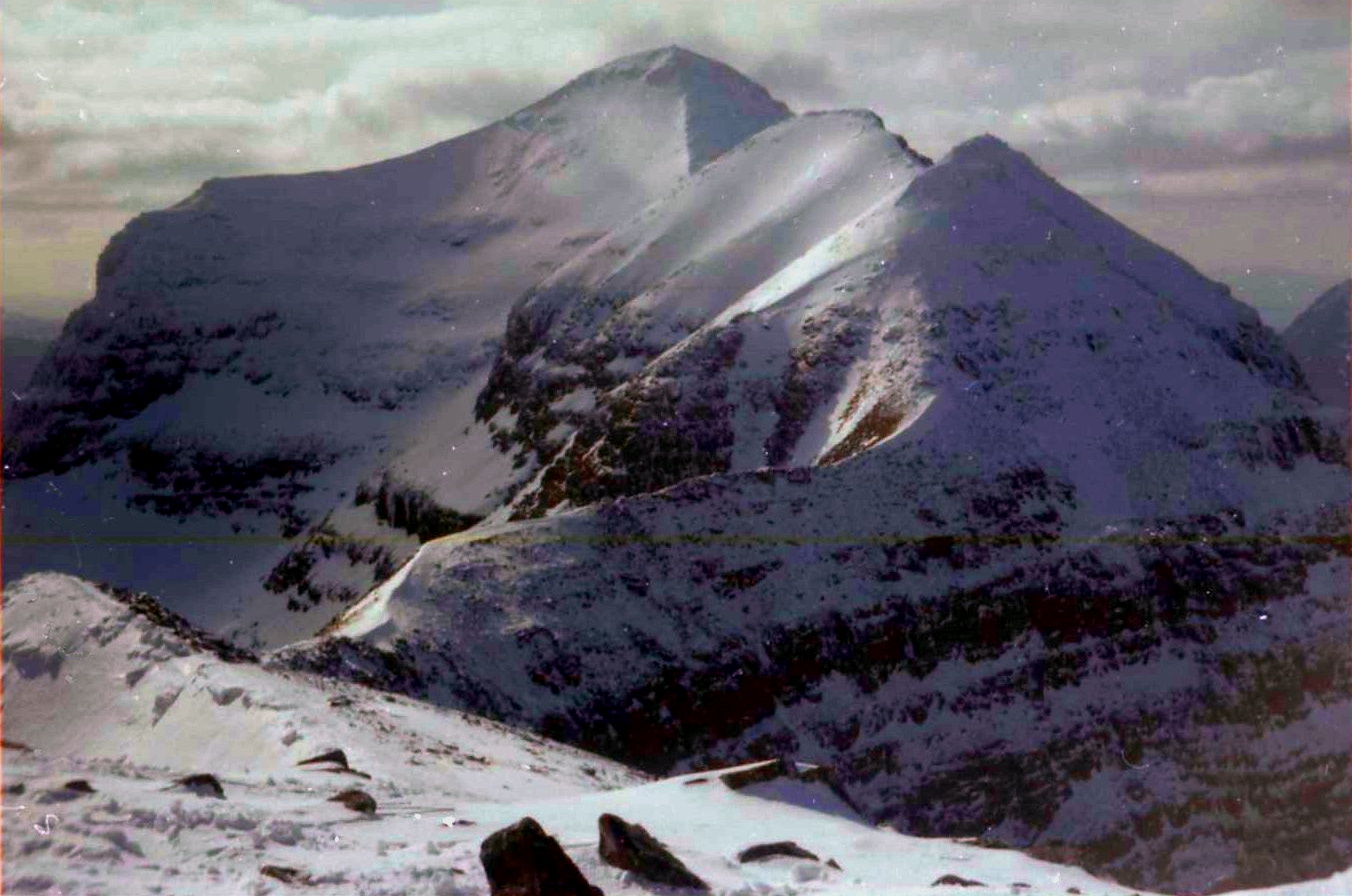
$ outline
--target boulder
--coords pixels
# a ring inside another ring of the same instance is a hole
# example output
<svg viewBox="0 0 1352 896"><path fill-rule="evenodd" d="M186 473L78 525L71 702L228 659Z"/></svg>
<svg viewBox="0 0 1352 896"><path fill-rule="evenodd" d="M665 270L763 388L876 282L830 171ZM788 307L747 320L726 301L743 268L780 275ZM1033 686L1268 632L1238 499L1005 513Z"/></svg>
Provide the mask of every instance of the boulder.
<svg viewBox="0 0 1352 896"><path fill-rule="evenodd" d="M589 883L555 839L547 834L535 819L527 817L509 827L497 831L484 840L480 850L480 859L488 879L492 896L603 896L602 891Z"/></svg>
<svg viewBox="0 0 1352 896"><path fill-rule="evenodd" d="M946 874L934 881L931 886L986 887L986 885L978 881L963 878L954 874Z"/></svg>
<svg viewBox="0 0 1352 896"><path fill-rule="evenodd" d="M377 804L374 798L364 791L356 789L347 789L328 799L329 801L340 803L350 810L368 815L374 815L377 810Z"/></svg>
<svg viewBox="0 0 1352 896"><path fill-rule="evenodd" d="M740 852L737 858L740 863L753 862L775 857L788 857L820 861L818 856L791 841L781 841L772 843L754 845Z"/></svg>
<svg viewBox="0 0 1352 896"><path fill-rule="evenodd" d="M344 751L341 749L336 749L299 761L296 766L303 766L330 763L343 769L348 769L350 766Z"/></svg>
<svg viewBox="0 0 1352 896"><path fill-rule="evenodd" d="M630 871L650 882L681 888L705 891L709 889L708 885L693 873L660 842L641 826L631 824L614 815L604 814L598 820L600 837L599 850L602 859L612 866Z"/></svg>
<svg viewBox="0 0 1352 896"><path fill-rule="evenodd" d="M175 780L172 785L182 788L202 797L213 797L219 799L226 799L224 788L214 774L203 773L186 776Z"/></svg>
<svg viewBox="0 0 1352 896"><path fill-rule="evenodd" d="M272 878L288 885L297 884L309 884L310 876L301 870L293 867L269 865L265 865L260 868L260 876Z"/></svg>

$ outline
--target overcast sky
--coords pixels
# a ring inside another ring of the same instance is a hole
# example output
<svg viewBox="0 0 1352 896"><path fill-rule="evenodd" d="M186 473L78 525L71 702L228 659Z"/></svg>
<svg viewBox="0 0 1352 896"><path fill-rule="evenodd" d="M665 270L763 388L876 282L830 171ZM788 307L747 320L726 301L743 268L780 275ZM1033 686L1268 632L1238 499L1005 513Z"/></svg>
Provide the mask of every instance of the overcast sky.
<svg viewBox="0 0 1352 896"><path fill-rule="evenodd" d="M7 309L64 311L91 295L94 260L105 239L135 213L175 202L211 176L349 166L407 152L497 119L551 91L574 75L623 54L674 42L725 61L761 83L795 109L870 107L917 148L935 157L969 136L991 131L1029 153L1049 172L1137 229L1266 304L1277 323L1319 288L1347 276L1352 185L1348 115L1349 3L1341 0L730 0L496 0L5 0L2 13L3 293Z"/></svg>

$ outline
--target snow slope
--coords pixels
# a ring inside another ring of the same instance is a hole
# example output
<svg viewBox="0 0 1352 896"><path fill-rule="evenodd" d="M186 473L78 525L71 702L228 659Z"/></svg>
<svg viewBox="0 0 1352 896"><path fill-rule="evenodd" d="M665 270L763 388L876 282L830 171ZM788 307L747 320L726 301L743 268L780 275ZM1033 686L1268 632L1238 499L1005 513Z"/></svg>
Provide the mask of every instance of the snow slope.
<svg viewBox="0 0 1352 896"><path fill-rule="evenodd" d="M1346 411L1349 394L1348 365L1352 333L1349 329L1349 303L1352 299L1352 280L1333 287L1322 294L1292 322L1283 334L1283 341L1299 362L1312 389L1321 401Z"/></svg>
<svg viewBox="0 0 1352 896"><path fill-rule="evenodd" d="M140 216L115 236L99 259L97 296L73 315L18 406L6 443L6 574L57 568L153 591L200 624L279 644L317 630L336 609L373 585L417 543L402 532L453 531L494 508L506 488L527 473L502 459L471 414L513 300L586 245L751 134L790 115L784 106L728 67L677 47L624 58L587 74L499 123L397 159L343 171L213 180L173 208ZM363 483L399 497L354 508L352 501ZM422 508L413 522L391 506L396 500Z"/></svg>
<svg viewBox="0 0 1352 896"><path fill-rule="evenodd" d="M1256 477L1225 462L1286 450L1328 458L1337 452L1314 422L1294 363L1253 312L1185 264L1075 197L995 138L973 139L927 170L867 115L834 114L793 119L743 144L660 207L609 238L530 292L514 310L503 353L480 403L481 417L513 412L512 440L548 467L516 501L516 517L536 515L552 507L647 491L706 473L839 462L925 422L925 441L945 440L945 452L1005 456L1015 431L1018 449L1050 458L1100 518L1144 517L1265 504L1287 490L1259 464ZM752 171L762 177L753 196L745 195Z"/></svg>
<svg viewBox="0 0 1352 896"><path fill-rule="evenodd" d="M995 138L977 138L926 168L865 115L801 116L753 137L518 302L479 412L542 470L507 510L468 532L427 543L396 585L357 605L322 638L283 652L296 667L347 675L512 720L656 771L777 754L838 766L854 800L913 833L979 834L1080 862L1138 886L1208 891L1329 874L1351 859L1348 678L1347 467L1342 445L1276 337L1220 286L1074 196ZM754 205L737 188L752 170L764 177Z"/></svg>
<svg viewBox="0 0 1352 896"><path fill-rule="evenodd" d="M652 892L641 882L600 862L596 850L598 816L609 811L650 828L720 893L773 896L867 892L903 896L934 892L929 883L949 873L1029 896L1065 893L1072 886L1095 896L1125 896L1128 891L1074 869L950 840L911 838L864 824L822 785L783 778L733 791L712 772L653 782L605 760L489 722L350 686L258 666L241 656L220 657L199 633L165 628L153 603L130 605L80 580L57 575L28 576L5 593L4 885L7 893L89 894L190 893L286 893L292 888L258 873L266 865L296 868L313 880L305 891L323 894L487 894L478 845L490 832L532 815L563 843L591 881L620 896ZM735 854L749 845L790 839L820 855L822 862L782 859L738 865ZM376 797L378 813L368 819L327 801L328 795L355 785ZM217 775L226 793L223 801L171 786L175 778L203 771ZM335 747L368 779L295 763ZM85 780L93 793L67 789L70 780Z"/></svg>

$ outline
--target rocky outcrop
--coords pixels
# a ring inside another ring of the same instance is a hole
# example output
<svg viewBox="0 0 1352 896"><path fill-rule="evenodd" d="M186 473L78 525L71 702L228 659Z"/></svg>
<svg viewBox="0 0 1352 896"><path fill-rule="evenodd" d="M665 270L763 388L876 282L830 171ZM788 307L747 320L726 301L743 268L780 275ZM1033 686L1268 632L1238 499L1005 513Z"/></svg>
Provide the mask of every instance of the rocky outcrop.
<svg viewBox="0 0 1352 896"><path fill-rule="evenodd" d="M480 850L480 859L489 883L492 896L603 896L602 891L589 883L553 837L549 836L535 819L527 817L515 824L492 834L484 840Z"/></svg>
<svg viewBox="0 0 1352 896"><path fill-rule="evenodd" d="M691 871L659 841L642 826L629 823L615 815L603 814L598 819L600 857L609 865L629 871L649 882L677 888L704 892L709 890L708 885Z"/></svg>

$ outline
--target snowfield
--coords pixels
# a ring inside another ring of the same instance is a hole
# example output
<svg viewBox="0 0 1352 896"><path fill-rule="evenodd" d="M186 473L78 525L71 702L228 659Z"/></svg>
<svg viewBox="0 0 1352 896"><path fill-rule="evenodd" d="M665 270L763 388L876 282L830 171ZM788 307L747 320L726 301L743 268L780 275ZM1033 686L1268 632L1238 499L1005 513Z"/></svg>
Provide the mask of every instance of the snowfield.
<svg viewBox="0 0 1352 896"><path fill-rule="evenodd" d="M302 891L324 894L488 894L477 851L484 836L530 815L561 842L589 879L611 894L649 894L653 887L602 863L596 853L597 817L609 812L650 828L719 894L933 894L930 882L951 873L1012 893L1124 895L1132 891L1093 878L1084 872L951 840L913 838L867 825L824 784L782 778L733 791L712 771L657 782L598 757L478 718L336 682L224 660L190 633L171 631L86 582L57 574L26 577L5 593L4 882L7 894L253 894L290 892L294 888L259 873L265 865L298 869L312 881ZM739 865L734 856L749 845L790 840L821 856L820 863L785 858ZM370 818L327 800L350 786L370 792L379 807ZM224 787L224 800L172 785L184 776L213 773ZM341 748L350 772L331 762L305 767L296 763ZM85 781L93 792L65 786Z"/></svg>

